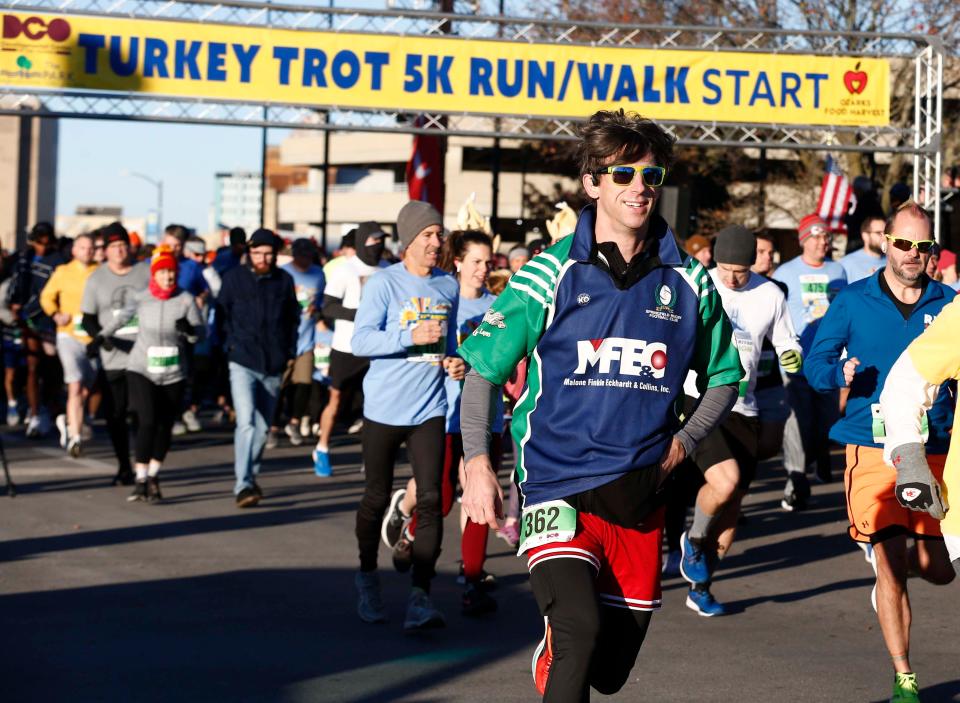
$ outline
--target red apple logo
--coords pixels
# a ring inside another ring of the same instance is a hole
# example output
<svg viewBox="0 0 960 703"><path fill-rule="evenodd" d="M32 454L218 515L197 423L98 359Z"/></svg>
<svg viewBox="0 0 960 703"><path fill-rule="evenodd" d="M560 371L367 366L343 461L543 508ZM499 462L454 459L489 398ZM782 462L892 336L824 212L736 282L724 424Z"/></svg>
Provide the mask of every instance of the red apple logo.
<svg viewBox="0 0 960 703"><path fill-rule="evenodd" d="M847 71L844 75L844 85L850 94L860 94L865 90L868 80L868 74L860 70L860 62L858 62L853 71Z"/></svg>

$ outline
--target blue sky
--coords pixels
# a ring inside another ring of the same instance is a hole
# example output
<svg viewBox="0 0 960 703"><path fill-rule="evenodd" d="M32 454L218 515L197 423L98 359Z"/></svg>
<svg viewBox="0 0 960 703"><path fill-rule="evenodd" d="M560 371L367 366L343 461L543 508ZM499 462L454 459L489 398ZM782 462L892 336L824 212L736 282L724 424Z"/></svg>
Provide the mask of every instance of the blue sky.
<svg viewBox="0 0 960 703"><path fill-rule="evenodd" d="M122 207L126 216L143 216L156 205L156 188L141 179L120 175L125 170L142 173L164 182L164 223L177 222L206 232L208 213L213 201L215 173L234 170L261 171L261 130L257 128L65 119L60 122L57 197L57 214L73 214L77 205L112 205ZM270 130L269 141L274 144L286 135L286 130Z"/></svg>

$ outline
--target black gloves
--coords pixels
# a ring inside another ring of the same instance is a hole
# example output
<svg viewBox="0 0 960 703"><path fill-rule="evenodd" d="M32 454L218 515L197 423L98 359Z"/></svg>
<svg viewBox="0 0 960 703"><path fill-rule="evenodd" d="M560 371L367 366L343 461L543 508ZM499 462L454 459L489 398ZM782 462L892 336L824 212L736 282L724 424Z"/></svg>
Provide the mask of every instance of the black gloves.
<svg viewBox="0 0 960 703"><path fill-rule="evenodd" d="M176 320L175 327L177 333L185 337L189 337L194 334L194 330L192 326L185 317L183 317Z"/></svg>
<svg viewBox="0 0 960 703"><path fill-rule="evenodd" d="M98 333L86 347L86 354L88 358L94 359L98 357L100 349L108 352L113 351L115 347L111 338L109 337L105 337Z"/></svg>

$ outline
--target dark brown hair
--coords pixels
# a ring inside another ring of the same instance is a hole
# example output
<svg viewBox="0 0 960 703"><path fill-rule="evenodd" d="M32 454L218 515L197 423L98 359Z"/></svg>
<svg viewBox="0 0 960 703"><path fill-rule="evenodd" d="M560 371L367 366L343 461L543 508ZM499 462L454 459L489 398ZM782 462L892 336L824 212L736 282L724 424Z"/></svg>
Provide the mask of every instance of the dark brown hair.
<svg viewBox="0 0 960 703"><path fill-rule="evenodd" d="M761 231L755 233L755 237L771 243L771 244L776 251L778 248L777 242L773 234L767 231Z"/></svg>
<svg viewBox="0 0 960 703"><path fill-rule="evenodd" d="M878 220L884 223L886 228L886 222L884 217L881 212L874 212L866 216L861 223L860 227L860 231L861 235L866 233L870 223Z"/></svg>
<svg viewBox="0 0 960 703"><path fill-rule="evenodd" d="M487 246L492 250L492 240L487 234L479 230L454 230L445 239L440 253L439 264L440 268L450 273L456 273L455 259L462 259L471 244L478 244Z"/></svg>
<svg viewBox="0 0 960 703"><path fill-rule="evenodd" d="M178 224L170 224L164 228L164 235L172 236L178 239L182 245L184 244L189 235L186 227Z"/></svg>
<svg viewBox="0 0 960 703"><path fill-rule="evenodd" d="M578 159L581 175L590 174L607 164L611 158L627 163L634 162L651 153L657 165L671 167L675 139L654 122L634 112L625 112L622 108L616 111L597 111L580 130L581 140L578 149Z"/></svg>

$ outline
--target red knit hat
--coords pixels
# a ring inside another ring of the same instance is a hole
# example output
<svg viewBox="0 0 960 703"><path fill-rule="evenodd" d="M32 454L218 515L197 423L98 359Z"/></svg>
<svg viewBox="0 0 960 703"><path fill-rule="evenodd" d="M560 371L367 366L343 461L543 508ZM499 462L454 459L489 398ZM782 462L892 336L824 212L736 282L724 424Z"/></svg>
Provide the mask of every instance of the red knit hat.
<svg viewBox="0 0 960 703"><path fill-rule="evenodd" d="M175 271L177 270L177 262L171 250L165 246L160 246L155 251L152 258L150 267L151 277L159 270L169 269Z"/></svg>
<svg viewBox="0 0 960 703"><path fill-rule="evenodd" d="M800 243L810 236L817 234L827 234L828 230L826 222L817 214L811 214L802 218L798 225L798 234ZM818 229L819 227L819 231L814 231Z"/></svg>
<svg viewBox="0 0 960 703"><path fill-rule="evenodd" d="M939 257L938 270L942 271L948 268L953 268L956 266L957 258L956 254L946 249L941 249Z"/></svg>

